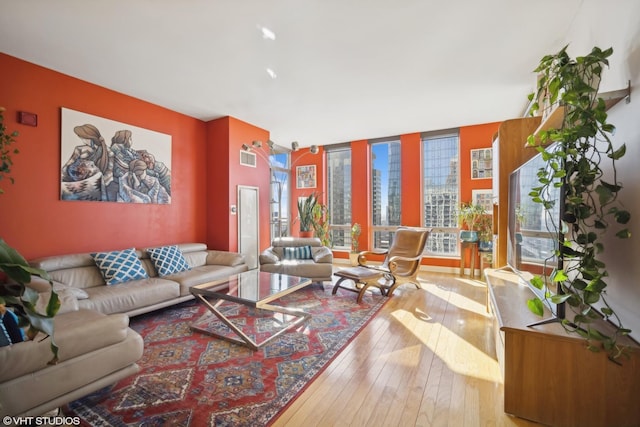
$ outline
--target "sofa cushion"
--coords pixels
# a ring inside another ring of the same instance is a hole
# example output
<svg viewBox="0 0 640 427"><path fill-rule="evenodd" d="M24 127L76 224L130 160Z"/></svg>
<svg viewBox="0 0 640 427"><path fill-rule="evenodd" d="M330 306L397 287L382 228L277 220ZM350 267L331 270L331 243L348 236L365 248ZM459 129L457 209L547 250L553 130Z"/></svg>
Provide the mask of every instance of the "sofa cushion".
<svg viewBox="0 0 640 427"><path fill-rule="evenodd" d="M333 263L333 254L331 250L327 247L321 247L319 248L314 248L312 252L313 252L313 260L317 263Z"/></svg>
<svg viewBox="0 0 640 427"><path fill-rule="evenodd" d="M91 310L81 310L59 315L54 318L54 336L56 344L59 348L59 363L122 341L126 338L128 331L129 317L123 314L117 314L108 316ZM0 383L26 374L44 369L53 356L50 348L51 340L43 334L38 334L33 340L22 342L0 350Z"/></svg>
<svg viewBox="0 0 640 427"><path fill-rule="evenodd" d="M206 264L211 265L220 265L234 267L238 266L245 265L244 255L236 252L232 252L217 250L208 250L208 252L206 260Z"/></svg>
<svg viewBox="0 0 640 427"><path fill-rule="evenodd" d="M148 278L146 279L131 281L114 286L99 286L85 289L89 295L89 299L77 301L80 308L96 310L104 314L127 312L140 308L153 305L180 297L180 287L177 282L160 278Z"/></svg>
<svg viewBox="0 0 640 427"><path fill-rule="evenodd" d="M269 272L309 278L313 280L330 280L333 273L333 266L329 263L316 263L311 260L299 260L295 262L281 262L277 264L265 264L261 266L261 270Z"/></svg>
<svg viewBox="0 0 640 427"><path fill-rule="evenodd" d="M183 296L189 295L191 286L224 279L247 270L246 264L242 264L242 265L234 267L219 265L208 265L196 267L188 271L178 273L167 277L167 279L178 282L180 285L180 294ZM224 285L224 287L229 285Z"/></svg>
<svg viewBox="0 0 640 427"><path fill-rule="evenodd" d="M126 250L106 252L100 252L91 254L97 266L102 274L107 285L112 285L122 283L133 280L142 279L148 277L134 249L126 249Z"/></svg>
<svg viewBox="0 0 640 427"><path fill-rule="evenodd" d="M284 260L290 260L311 259L312 257L311 246L301 246L297 247L284 247Z"/></svg>
<svg viewBox="0 0 640 427"><path fill-rule="evenodd" d="M170 246L166 246L154 248L148 248L147 251L160 277L162 277L188 270L191 268L184 257L182 252L174 245Z"/></svg>

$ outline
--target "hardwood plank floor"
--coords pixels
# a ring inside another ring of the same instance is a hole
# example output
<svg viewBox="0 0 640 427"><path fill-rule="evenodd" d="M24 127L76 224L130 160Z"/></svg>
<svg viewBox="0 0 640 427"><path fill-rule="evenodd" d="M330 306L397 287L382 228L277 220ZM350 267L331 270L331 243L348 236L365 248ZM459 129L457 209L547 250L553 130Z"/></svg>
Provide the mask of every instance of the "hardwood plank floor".
<svg viewBox="0 0 640 427"><path fill-rule="evenodd" d="M507 415L503 411L503 385L494 345L491 319L486 310L486 286L483 282L442 273L422 272L420 276L421 290L407 284L398 289L375 318L365 328L308 387L275 422L273 426L525 426L537 426L538 424Z"/></svg>

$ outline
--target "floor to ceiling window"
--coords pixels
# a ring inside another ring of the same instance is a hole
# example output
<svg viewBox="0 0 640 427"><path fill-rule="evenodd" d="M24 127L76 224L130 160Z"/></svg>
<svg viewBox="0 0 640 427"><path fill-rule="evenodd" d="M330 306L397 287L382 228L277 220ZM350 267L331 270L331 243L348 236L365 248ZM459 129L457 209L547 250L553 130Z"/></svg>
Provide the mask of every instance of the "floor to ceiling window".
<svg viewBox="0 0 640 427"><path fill-rule="evenodd" d="M458 240L458 234L457 209L459 201L459 137L457 132L444 134L422 134L423 201L423 226L434 229L430 235L427 244L426 252L431 255L440 256L455 256L459 255Z"/></svg>
<svg viewBox="0 0 640 427"><path fill-rule="evenodd" d="M401 223L401 146L399 138L393 139L375 140L371 142L372 163L371 161L372 204L371 208L372 220L373 245L374 249L388 249L391 243L394 231Z"/></svg>
<svg viewBox="0 0 640 427"><path fill-rule="evenodd" d="M328 148L326 153L327 183L328 192L327 199L328 203L331 238L334 249L350 249L351 245L351 239L350 232L352 217L351 212L352 200L351 196L352 192L351 183L351 149L347 146L345 147L337 146L334 148Z"/></svg>
<svg viewBox="0 0 640 427"><path fill-rule="evenodd" d="M290 235L290 215L289 211L290 189L290 181L289 152L274 146L269 157L271 169L270 210L270 231L272 240L277 237L286 236Z"/></svg>

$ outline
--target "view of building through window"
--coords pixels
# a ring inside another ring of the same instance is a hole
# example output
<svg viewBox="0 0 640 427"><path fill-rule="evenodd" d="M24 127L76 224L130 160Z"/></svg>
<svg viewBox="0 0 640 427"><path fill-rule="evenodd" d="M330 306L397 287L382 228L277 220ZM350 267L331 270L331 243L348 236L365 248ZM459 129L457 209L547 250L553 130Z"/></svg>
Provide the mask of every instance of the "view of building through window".
<svg viewBox="0 0 640 427"><path fill-rule="evenodd" d="M459 202L459 137L457 133L446 134L426 134L422 136L422 188L423 226L434 229L427 242L426 253L437 256L455 256L459 255L458 238L457 209ZM371 215L372 249L389 249L396 228L401 225L401 144L399 139L386 139L372 142L370 146L372 156L371 171ZM351 246L350 230L352 225L352 193L351 178L351 150L347 146L327 151L327 182L328 186L327 203L329 210L333 245L337 249L349 250Z"/></svg>
<svg viewBox="0 0 640 427"><path fill-rule="evenodd" d="M289 231L290 217L289 213L290 197L290 183L289 154L285 152L271 154L269 157L271 169L270 210L270 218L271 222L270 227L271 239L278 237L290 235Z"/></svg>
<svg viewBox="0 0 640 427"><path fill-rule="evenodd" d="M371 143L372 159L371 181L372 185L372 216L373 248L378 249L388 249L390 245L395 228L401 224L401 173L400 140L388 140Z"/></svg>
<svg viewBox="0 0 640 427"><path fill-rule="evenodd" d="M352 190L351 185L351 151L348 147L343 149L329 150L327 153L327 177L329 217L334 248L343 249L350 249L351 245L351 238L350 231L352 218L351 211L352 206L351 199Z"/></svg>
<svg viewBox="0 0 640 427"><path fill-rule="evenodd" d="M458 234L457 211L459 200L459 138L457 134L452 135L422 136L423 200L423 227L438 229L431 233L427 242L426 251L432 255L453 256L458 254Z"/></svg>

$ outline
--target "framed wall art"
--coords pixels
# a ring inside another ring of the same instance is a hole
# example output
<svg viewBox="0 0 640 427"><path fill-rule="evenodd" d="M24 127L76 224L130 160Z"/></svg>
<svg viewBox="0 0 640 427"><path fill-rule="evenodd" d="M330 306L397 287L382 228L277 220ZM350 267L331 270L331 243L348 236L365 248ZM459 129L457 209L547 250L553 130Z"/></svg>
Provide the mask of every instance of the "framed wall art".
<svg viewBox="0 0 640 427"><path fill-rule="evenodd" d="M61 110L61 179L60 194L61 200L74 201L98 201L128 203L171 204L171 135L161 133L65 108Z"/></svg>
<svg viewBox="0 0 640 427"><path fill-rule="evenodd" d="M472 204L477 205L475 204L482 206L486 213L493 213L493 191L490 189L477 189L472 191Z"/></svg>
<svg viewBox="0 0 640 427"><path fill-rule="evenodd" d="M300 166L296 167L296 188L299 189L316 188L316 165L307 165L305 166Z"/></svg>
<svg viewBox="0 0 640 427"><path fill-rule="evenodd" d="M492 148L485 148L483 149L474 149L470 150L471 154L471 179L481 179L492 178Z"/></svg>

